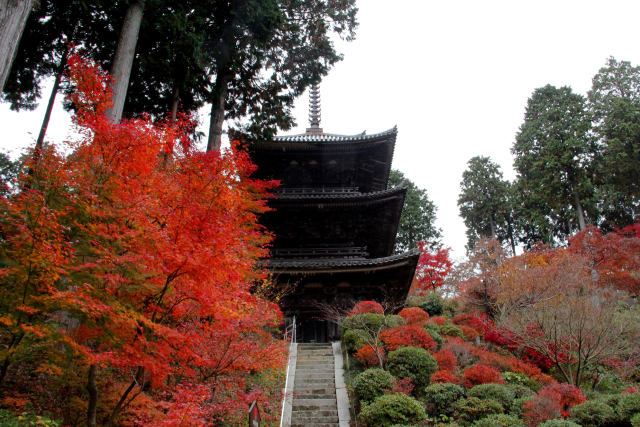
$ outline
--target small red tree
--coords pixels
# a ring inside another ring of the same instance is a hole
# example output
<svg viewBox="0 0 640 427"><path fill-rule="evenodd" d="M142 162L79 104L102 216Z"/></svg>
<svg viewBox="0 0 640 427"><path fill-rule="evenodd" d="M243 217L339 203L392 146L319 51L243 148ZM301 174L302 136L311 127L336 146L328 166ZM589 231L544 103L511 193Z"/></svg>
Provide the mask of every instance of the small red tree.
<svg viewBox="0 0 640 427"><path fill-rule="evenodd" d="M429 314L420 307L408 307L402 309L398 314L410 325L414 325L419 327L423 327L427 323L429 318Z"/></svg>
<svg viewBox="0 0 640 427"><path fill-rule="evenodd" d="M423 242L417 242L421 252L414 280L411 288L411 292L418 293L435 290L445 284L445 279L450 272L453 264L449 257L449 248L440 247L432 254L427 243Z"/></svg>
<svg viewBox="0 0 640 427"><path fill-rule="evenodd" d="M431 377L431 383L447 383L460 384L460 378L459 378L449 370L437 370Z"/></svg>
<svg viewBox="0 0 640 427"><path fill-rule="evenodd" d="M437 349L437 344L431 336L422 328L412 325L404 325L384 330L379 334L379 338L382 342L388 351L394 351L400 347L407 346L419 347L432 352Z"/></svg>
<svg viewBox="0 0 640 427"><path fill-rule="evenodd" d="M535 427L547 420L555 419L561 417L561 412L560 395L552 391L548 390L542 393L539 393L531 399L527 401L523 404L523 412L522 417L524 422L530 427Z"/></svg>
<svg viewBox="0 0 640 427"><path fill-rule="evenodd" d="M384 314L384 309L380 303L373 301L361 301L356 304L349 313L349 316L357 315L358 314L371 313Z"/></svg>
<svg viewBox="0 0 640 427"><path fill-rule="evenodd" d="M489 366L483 365L474 365L464 370L463 377L464 385L468 388L481 384L492 383L503 384L504 381L499 371Z"/></svg>

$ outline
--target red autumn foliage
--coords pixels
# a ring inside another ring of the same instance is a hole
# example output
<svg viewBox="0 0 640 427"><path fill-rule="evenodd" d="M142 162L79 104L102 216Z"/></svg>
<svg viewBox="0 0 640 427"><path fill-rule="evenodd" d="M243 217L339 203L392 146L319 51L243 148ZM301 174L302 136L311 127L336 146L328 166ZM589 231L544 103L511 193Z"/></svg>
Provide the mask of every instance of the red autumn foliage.
<svg viewBox="0 0 640 427"><path fill-rule="evenodd" d="M431 383L447 383L460 384L460 378L448 370L437 370L431 377Z"/></svg>
<svg viewBox="0 0 640 427"><path fill-rule="evenodd" d="M477 330L470 326L464 325L460 325L462 326L459 326L466 340L470 341L474 341L475 339L481 335Z"/></svg>
<svg viewBox="0 0 640 427"><path fill-rule="evenodd" d="M37 348L42 354L41 374L65 378L65 390L84 390L88 372L95 372L100 424L117 424L119 418L155 425L177 423L184 413L179 408L200 404L187 425L210 425L244 414L250 397L266 404L264 392L245 381L251 372L283 368L285 346L268 332L281 324L281 314L277 306L250 293L252 283L266 276L256 262L267 253L268 237L257 223L257 215L266 210L266 190L275 184L250 179L255 167L235 142L228 151L204 153L195 149L186 131L194 126L186 117L177 123L154 123L144 117L113 124L102 114L111 101L105 74L90 62L73 55L69 58L70 76L76 87L70 98L76 109L75 121L83 137L72 145L68 156L49 146L31 158L30 173L22 175L15 187L23 190L0 201L3 214L0 224L3 256L12 263L0 272L0 303L4 312L2 336L4 360L12 376L12 364L23 363L20 356ZM45 408L63 417L70 406ZM164 416L163 420L148 420L151 413ZM86 395L69 396L82 402ZM123 386L108 388L109 381Z"/></svg>
<svg viewBox="0 0 640 427"><path fill-rule="evenodd" d="M361 301L356 304L352 309L349 314L349 316L357 315L358 314L371 313L384 314L384 309L381 304L374 301Z"/></svg>
<svg viewBox="0 0 640 427"><path fill-rule="evenodd" d="M441 316L433 316L428 319L428 322L432 322L435 323L440 326L446 323L447 319Z"/></svg>
<svg viewBox="0 0 640 427"><path fill-rule="evenodd" d="M478 333L483 335L485 331L487 321L485 316L484 318L480 316L472 314L464 314L455 317L452 319L452 323L459 326L463 326L464 325L475 329Z"/></svg>
<svg viewBox="0 0 640 427"><path fill-rule="evenodd" d="M422 327L428 322L429 318L429 314L421 308L417 307L410 307L402 309L398 314L408 323L406 324Z"/></svg>
<svg viewBox="0 0 640 427"><path fill-rule="evenodd" d="M561 414L560 395L554 392L548 391L544 393L539 393L531 399L527 401L523 404L522 420L530 427L535 427L547 420L559 418Z"/></svg>
<svg viewBox="0 0 640 427"><path fill-rule="evenodd" d="M373 346L367 345L363 345L353 356L363 365L367 367L373 367L380 366L380 360L384 361L386 358L386 353L384 348L380 347Z"/></svg>
<svg viewBox="0 0 640 427"><path fill-rule="evenodd" d="M417 242L421 252L414 280L411 287L411 292L418 293L422 293L430 290L434 290L444 285L446 277L451 273L452 263L449 257L449 249L441 247L434 253L432 253L427 243L423 242Z"/></svg>
<svg viewBox="0 0 640 427"><path fill-rule="evenodd" d="M620 394L625 394L640 393L640 387L627 387L627 389Z"/></svg>
<svg viewBox="0 0 640 427"><path fill-rule="evenodd" d="M568 383L554 383L546 386L538 392L539 395L547 395L551 397L558 397L561 413L562 416L566 418L570 415L569 409L586 401L586 399L580 388Z"/></svg>
<svg viewBox="0 0 640 427"><path fill-rule="evenodd" d="M434 354L434 356L438 364L439 370L444 370L452 372L457 368L457 363L455 355L451 351L446 349L443 349L438 352Z"/></svg>
<svg viewBox="0 0 640 427"><path fill-rule="evenodd" d="M464 370L462 377L465 387L470 388L476 385L490 383L504 384L504 381L499 371L489 366L483 365L474 365Z"/></svg>
<svg viewBox="0 0 640 427"><path fill-rule="evenodd" d="M388 351L393 351L400 347L407 346L419 347L432 352L438 348L437 344L431 336L423 329L417 326L411 325L404 325L384 330L379 334L379 338L383 343L385 347Z"/></svg>
<svg viewBox="0 0 640 427"><path fill-rule="evenodd" d="M395 394L400 393L408 395L411 395L415 387L411 379L412 378L402 378L404 379L397 380L394 385L392 391Z"/></svg>

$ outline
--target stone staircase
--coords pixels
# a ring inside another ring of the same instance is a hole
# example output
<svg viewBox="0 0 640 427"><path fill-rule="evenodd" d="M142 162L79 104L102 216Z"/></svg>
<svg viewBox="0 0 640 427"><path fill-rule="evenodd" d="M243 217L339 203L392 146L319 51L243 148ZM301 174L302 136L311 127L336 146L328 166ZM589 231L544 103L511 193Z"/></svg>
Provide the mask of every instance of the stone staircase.
<svg viewBox="0 0 640 427"><path fill-rule="evenodd" d="M318 427L334 427L339 425L335 380L334 359L332 345L328 344L298 344L291 418L291 427L311 426Z"/></svg>

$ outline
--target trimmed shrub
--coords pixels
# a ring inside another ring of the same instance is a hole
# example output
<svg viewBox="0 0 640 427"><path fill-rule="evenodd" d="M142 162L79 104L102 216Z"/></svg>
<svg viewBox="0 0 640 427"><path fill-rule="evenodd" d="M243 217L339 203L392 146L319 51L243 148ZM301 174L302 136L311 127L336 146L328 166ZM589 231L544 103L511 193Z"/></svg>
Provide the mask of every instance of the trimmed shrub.
<svg viewBox="0 0 640 427"><path fill-rule="evenodd" d="M401 310L398 314L400 316L405 320L407 324L411 325L415 325L420 327L424 326L427 322L429 318L429 314L425 311L419 307L409 307Z"/></svg>
<svg viewBox="0 0 640 427"><path fill-rule="evenodd" d="M384 348L380 347L372 346L365 344L353 355L363 366L368 367L380 366L380 358L384 364L386 358L386 354Z"/></svg>
<svg viewBox="0 0 640 427"><path fill-rule="evenodd" d="M384 310L381 304L374 301L362 301L355 304L355 305L350 312L349 315L350 316L367 313L371 313L384 314Z"/></svg>
<svg viewBox="0 0 640 427"><path fill-rule="evenodd" d="M453 405L454 413L454 417L463 423L469 424L491 415L503 413L504 409L500 403L492 399L481 399L474 397L470 397L465 399L460 400Z"/></svg>
<svg viewBox="0 0 640 427"><path fill-rule="evenodd" d="M447 320L445 317L441 316L431 316L428 323L433 323L437 325L438 327L441 326L447 322Z"/></svg>
<svg viewBox="0 0 640 427"><path fill-rule="evenodd" d="M636 413L630 420L632 427L640 427L640 413Z"/></svg>
<svg viewBox="0 0 640 427"><path fill-rule="evenodd" d="M446 323L441 326L439 331L441 335L451 336L455 336L464 339L465 337L463 332L461 328L455 325L448 323Z"/></svg>
<svg viewBox="0 0 640 427"><path fill-rule="evenodd" d="M419 303L419 307L425 311L431 316L438 316L442 314L444 306L444 302L441 295L437 292L433 292L426 295L423 300Z"/></svg>
<svg viewBox="0 0 640 427"><path fill-rule="evenodd" d="M458 377L449 370L437 370L431 377L431 382L436 384L449 383L456 384L460 384L461 381L459 377Z"/></svg>
<svg viewBox="0 0 640 427"><path fill-rule="evenodd" d="M614 410L608 405L601 401L595 400L591 400L575 406L571 410L571 420L585 427L595 427L605 425L614 421L616 417Z"/></svg>
<svg viewBox="0 0 640 427"><path fill-rule="evenodd" d="M434 384L425 388L423 395L421 399L425 406L428 414L434 416L441 415L451 416L453 413L453 404L459 400L465 397L465 390L460 386L453 384Z"/></svg>
<svg viewBox="0 0 640 427"><path fill-rule="evenodd" d="M569 420L559 419L552 419L554 420L550 420L546 421L539 425L539 427L581 427L580 425L575 423L575 422Z"/></svg>
<svg viewBox="0 0 640 427"><path fill-rule="evenodd" d="M470 326L464 325L460 325L459 327L463 334L463 337L468 341L472 341L474 340L481 335L478 331Z"/></svg>
<svg viewBox="0 0 640 427"><path fill-rule="evenodd" d="M406 324L406 321L401 316L397 315L389 315L385 316L385 323L387 328L392 328L401 326Z"/></svg>
<svg viewBox="0 0 640 427"><path fill-rule="evenodd" d="M581 390L577 387L568 383L555 383L547 386L540 390L539 394L552 393L557 393L560 399L559 401L561 409L561 415L565 418L569 416L569 409L579 404L584 403L586 399Z"/></svg>
<svg viewBox="0 0 640 427"><path fill-rule="evenodd" d="M480 384L494 383L499 384L503 384L504 382L499 371L491 367L484 365L475 365L464 370L463 375L463 379L464 385L468 388L470 388Z"/></svg>
<svg viewBox="0 0 640 427"><path fill-rule="evenodd" d="M516 397L513 402L509 411L509 414L517 417L522 418L525 403L532 399L533 396L525 396L521 397Z"/></svg>
<svg viewBox="0 0 640 427"><path fill-rule="evenodd" d="M342 342L346 350L351 354L355 353L359 349L367 342L366 338L369 334L365 330L361 329L349 329L344 332L342 338Z"/></svg>
<svg viewBox="0 0 640 427"><path fill-rule="evenodd" d="M412 347L401 347L396 350L389 353L388 357L387 368L389 372L398 378L410 378L418 391L421 391L429 384L431 375L438 369L437 362L429 352L422 348Z"/></svg>
<svg viewBox="0 0 640 427"><path fill-rule="evenodd" d="M456 359L460 367L466 367L471 365L476 362L478 358L473 354L473 347L469 344L465 342L461 339L456 337L448 337L443 348L448 350L452 352L456 358Z"/></svg>
<svg viewBox="0 0 640 427"><path fill-rule="evenodd" d="M502 373L503 378L507 384L524 386L534 391L534 392L540 390L540 385L534 380L523 373L519 373L507 371Z"/></svg>
<svg viewBox="0 0 640 427"><path fill-rule="evenodd" d="M523 403L522 408L522 418L525 423L530 426L536 426L545 421L560 418L561 414L560 397L557 393L547 393L545 394L539 394Z"/></svg>
<svg viewBox="0 0 640 427"><path fill-rule="evenodd" d="M341 324L341 333L344 337L346 330L363 329L369 331L377 331L381 329L385 321L385 315L374 313L365 313L363 314L353 315L344 319Z"/></svg>
<svg viewBox="0 0 640 427"><path fill-rule="evenodd" d="M527 427L521 420L516 417L504 414L494 414L476 421L473 425L475 427Z"/></svg>
<svg viewBox="0 0 640 427"><path fill-rule="evenodd" d="M492 399L497 401L508 411L512 405L516 396L512 389L507 386L499 384L480 384L468 390L467 395L470 397L476 397L480 399Z"/></svg>
<svg viewBox="0 0 640 427"><path fill-rule="evenodd" d="M634 415L640 412L640 393L631 393L627 394L622 394L619 400L617 407L617 411L622 421L629 422Z"/></svg>
<svg viewBox="0 0 640 427"><path fill-rule="evenodd" d="M25 427L29 426L50 427L55 427L60 426L60 423L47 417L24 412L20 415L16 415L10 411L5 409L0 409L0 425L4 427Z"/></svg>
<svg viewBox="0 0 640 427"><path fill-rule="evenodd" d="M418 401L411 397L404 394L388 394L377 397L374 402L363 406L359 416L362 422L369 426L375 426L388 427L396 424L400 424L404 425L417 423L425 419L426 415L423 407Z"/></svg>
<svg viewBox="0 0 640 427"><path fill-rule="evenodd" d="M519 398L526 397L524 398L529 398L533 397L536 393L534 391L527 387L522 385L514 384L506 384L506 388L507 387L513 391L516 399Z"/></svg>
<svg viewBox="0 0 640 427"><path fill-rule="evenodd" d="M437 344L429 334L423 329L414 325L405 325L384 330L380 333L379 337L388 351L392 351L404 346L418 347L430 351L435 351L437 348Z"/></svg>
<svg viewBox="0 0 640 427"><path fill-rule="evenodd" d="M457 362L454 354L449 350L444 349L434 354L434 356L438 364L439 370L445 370L454 371L457 366Z"/></svg>
<svg viewBox="0 0 640 427"><path fill-rule="evenodd" d="M382 369L376 368L372 368L364 371L357 375L353 380L351 385L357 397L360 402L373 402L377 397L382 395L393 388L395 379L390 373Z"/></svg>
<svg viewBox="0 0 640 427"><path fill-rule="evenodd" d="M439 329L436 324L432 324L436 326L435 330L431 329L425 329L437 344L437 351L441 350L445 341L438 331L438 329Z"/></svg>

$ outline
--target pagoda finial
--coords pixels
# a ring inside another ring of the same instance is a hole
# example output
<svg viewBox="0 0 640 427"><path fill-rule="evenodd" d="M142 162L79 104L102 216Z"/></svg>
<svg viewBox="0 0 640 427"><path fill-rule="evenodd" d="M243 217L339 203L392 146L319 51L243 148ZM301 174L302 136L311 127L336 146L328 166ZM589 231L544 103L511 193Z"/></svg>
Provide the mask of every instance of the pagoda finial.
<svg viewBox="0 0 640 427"><path fill-rule="evenodd" d="M313 84L310 89L309 94L309 114L310 128L307 129L306 133L311 134L322 134L323 132L322 128L320 128L321 110L320 103L320 99L319 84Z"/></svg>

